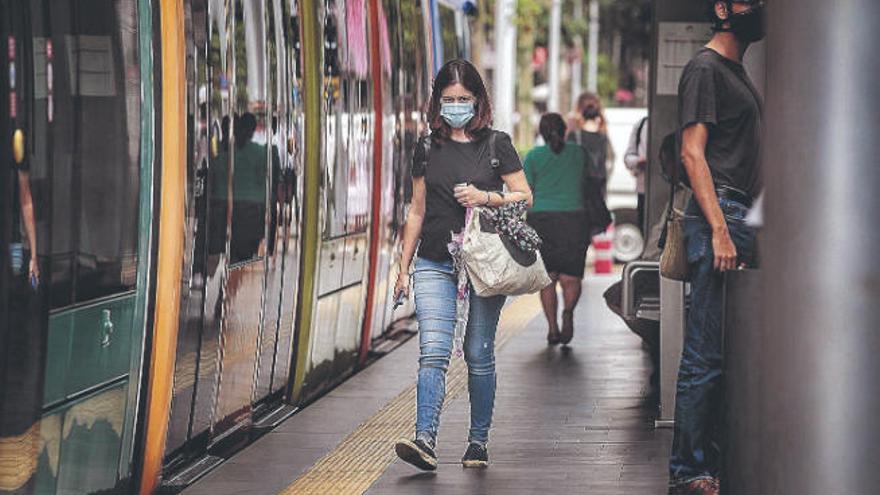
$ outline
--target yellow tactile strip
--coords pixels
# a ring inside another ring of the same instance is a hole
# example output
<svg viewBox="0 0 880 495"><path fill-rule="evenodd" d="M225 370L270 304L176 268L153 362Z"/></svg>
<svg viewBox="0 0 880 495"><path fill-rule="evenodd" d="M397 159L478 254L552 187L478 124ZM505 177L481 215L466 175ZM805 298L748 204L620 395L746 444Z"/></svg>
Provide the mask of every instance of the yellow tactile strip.
<svg viewBox="0 0 880 495"><path fill-rule="evenodd" d="M395 458L393 446L397 439L411 435L415 418L416 387L414 383L361 425L332 451L320 460L281 493L301 495L311 494L322 495L330 494L349 495L362 494L380 477ZM529 296L516 299L503 310L496 338L496 350L501 348L506 342L523 330L540 311L540 303L536 296ZM467 370L463 359L453 357L447 377L447 393L444 408L466 390L467 380Z"/></svg>

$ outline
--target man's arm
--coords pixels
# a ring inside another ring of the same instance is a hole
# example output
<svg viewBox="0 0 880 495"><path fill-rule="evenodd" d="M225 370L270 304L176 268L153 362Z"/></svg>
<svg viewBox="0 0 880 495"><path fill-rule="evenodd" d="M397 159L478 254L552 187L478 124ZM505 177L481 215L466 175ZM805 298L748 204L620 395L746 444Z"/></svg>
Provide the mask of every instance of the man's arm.
<svg viewBox="0 0 880 495"><path fill-rule="evenodd" d="M722 272L736 268L737 255L735 247L731 239L723 213L719 205L714 183L705 155L706 144L708 139L708 129L705 124L699 123L685 127L682 137L681 157L696 199L712 231L712 244L714 255L714 268Z"/></svg>

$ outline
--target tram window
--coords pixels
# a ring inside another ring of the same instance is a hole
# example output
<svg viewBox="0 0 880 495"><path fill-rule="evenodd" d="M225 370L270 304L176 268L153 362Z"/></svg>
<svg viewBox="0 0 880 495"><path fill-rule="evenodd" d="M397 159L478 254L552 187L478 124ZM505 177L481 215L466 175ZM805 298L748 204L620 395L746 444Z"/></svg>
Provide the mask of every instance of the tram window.
<svg viewBox="0 0 880 495"><path fill-rule="evenodd" d="M235 11L235 115L233 119L233 202L230 251L230 259L233 264L260 257L266 252L265 227L268 161L266 114L267 109L266 88L266 40L264 10L264 1L245 2L238 0Z"/></svg>
<svg viewBox="0 0 880 495"><path fill-rule="evenodd" d="M324 18L324 92L325 104L328 112L325 130L324 169L324 201L326 213L323 236L327 238L339 237L346 233L348 165L352 121L351 104L351 81L349 68L346 15L346 2L334 0L326 0Z"/></svg>
<svg viewBox="0 0 880 495"><path fill-rule="evenodd" d="M350 110L351 142L349 148L349 158L347 174L346 233L365 232L368 224L370 201L369 197L373 131L370 118L373 112L372 99L372 86L371 77L381 77L381 74L370 74L370 55L368 49L366 3L361 0L346 3L347 41L350 64L351 91Z"/></svg>
<svg viewBox="0 0 880 495"><path fill-rule="evenodd" d="M52 274L51 302L53 309L130 290L135 286L137 266L140 130L140 91L136 0L91 0L52 10L54 15L67 11L69 16L53 15L54 87L53 159Z"/></svg>

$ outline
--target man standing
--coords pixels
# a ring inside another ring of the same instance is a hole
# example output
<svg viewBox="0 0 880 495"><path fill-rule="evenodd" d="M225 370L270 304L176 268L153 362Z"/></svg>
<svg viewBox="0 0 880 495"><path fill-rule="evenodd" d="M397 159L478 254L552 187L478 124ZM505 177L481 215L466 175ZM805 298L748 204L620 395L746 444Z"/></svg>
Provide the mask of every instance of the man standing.
<svg viewBox="0 0 880 495"><path fill-rule="evenodd" d="M722 360L722 302L724 272L753 264L755 234L743 221L761 185L760 163L761 99L744 70L742 58L750 43L760 40L764 34L763 5L762 1L705 0L707 12L714 24L714 37L694 57L684 69L679 86L679 113L683 163L694 195L686 209L688 217L684 227L691 278L691 308L687 316L684 344L677 384L673 450L670 462L670 493L675 495L718 494L722 455L723 393L721 388Z"/></svg>

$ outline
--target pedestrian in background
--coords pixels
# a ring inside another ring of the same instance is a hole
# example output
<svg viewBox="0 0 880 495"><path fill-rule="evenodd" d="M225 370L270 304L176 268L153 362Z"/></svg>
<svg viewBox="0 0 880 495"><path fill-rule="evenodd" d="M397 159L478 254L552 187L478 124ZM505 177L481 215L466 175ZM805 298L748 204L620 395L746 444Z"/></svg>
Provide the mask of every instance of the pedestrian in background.
<svg viewBox="0 0 880 495"><path fill-rule="evenodd" d="M566 124L561 114L549 113L542 116L539 127L544 144L535 147L527 155L524 162L525 174L534 195L534 204L528 214L528 222L538 233L542 240L541 254L546 268L553 283L541 291L540 297L548 324L547 340L550 345L571 343L574 331L573 314L580 297L587 249L589 245L588 222L584 212L583 183L586 163L590 159L580 145L565 141ZM562 286L563 304L561 332L558 320L558 309L557 282Z"/></svg>
<svg viewBox="0 0 880 495"><path fill-rule="evenodd" d="M744 223L746 215L761 187L760 145L762 124L762 101L742 65L743 56L750 44L764 37L763 3L704 0L708 15L714 24L714 36L691 60L684 69L679 84L679 128L681 132L681 157L693 195L686 208L683 230L691 283L691 304L688 312L676 391L674 439L670 464L670 493L674 495L716 495L720 493L720 475L723 456L723 337L722 333L724 272L753 264L755 256L755 231Z"/></svg>
<svg viewBox="0 0 880 495"><path fill-rule="evenodd" d="M587 176L600 181L603 198L607 195L607 181L610 174L614 153L608 136L607 121L605 117L603 105L597 95L586 91L579 96L576 107L576 115L569 121L568 140L576 143L583 148L589 160L585 162Z"/></svg>
<svg viewBox="0 0 880 495"><path fill-rule="evenodd" d="M649 127L648 126L648 116L645 116L634 126L624 158L624 164L636 179L637 183L637 194L638 200L637 204L638 220L639 227L644 235L645 231L644 217L645 203L645 177L648 164L648 158L647 147Z"/></svg>
<svg viewBox="0 0 880 495"><path fill-rule="evenodd" d="M398 278L394 291L396 299L407 296L410 290L410 266L418 248L413 274L416 315L419 325L420 354L417 387L417 413L414 438L397 441L395 451L401 459L423 470L437 469L435 449L440 416L446 389L446 376L453 347L457 316L458 274L449 250L453 232L461 232L465 225L466 209L481 206L497 207L522 200L531 204L532 196L518 155L508 135L491 129L492 115L490 100L479 72L471 63L458 59L443 65L435 79L427 115L432 134L420 139L414 149L412 166L413 194L403 233L403 245ZM463 354L467 365L471 416L468 445L461 463L466 467L484 467L488 465L487 443L493 413L496 385L494 349L497 325L505 296L479 297L471 290ZM488 140L496 132L495 149L498 169L491 163Z"/></svg>

